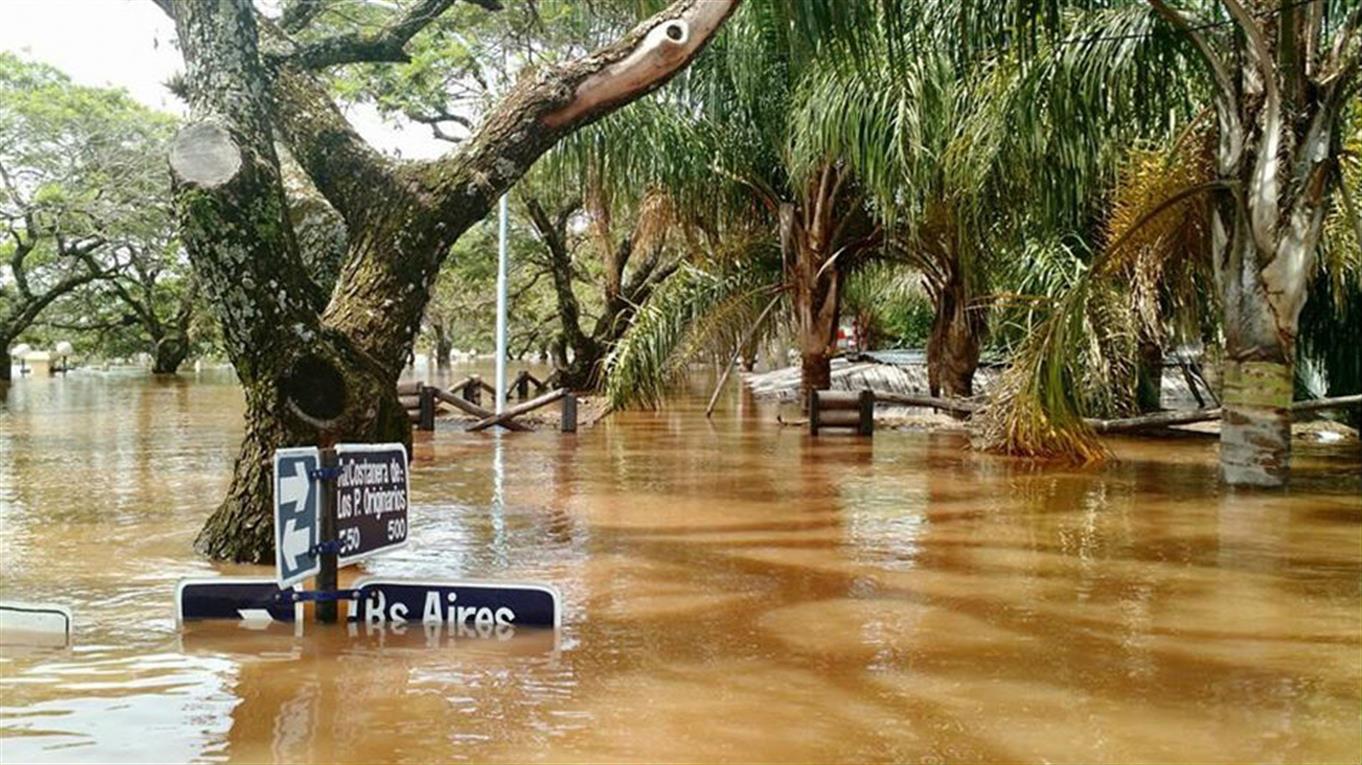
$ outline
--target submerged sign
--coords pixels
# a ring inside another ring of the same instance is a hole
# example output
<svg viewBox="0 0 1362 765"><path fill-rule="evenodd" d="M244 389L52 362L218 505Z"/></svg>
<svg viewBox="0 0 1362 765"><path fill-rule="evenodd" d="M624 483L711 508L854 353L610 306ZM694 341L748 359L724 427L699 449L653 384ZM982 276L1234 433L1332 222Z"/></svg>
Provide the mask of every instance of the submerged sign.
<svg viewBox="0 0 1362 765"><path fill-rule="evenodd" d="M451 628L487 631L519 627L559 628L561 621L560 597L556 589L546 585L467 582L422 582L391 580L368 577L355 582L359 600L351 601L349 620L379 625L408 623L443 624Z"/></svg>
<svg viewBox="0 0 1362 765"><path fill-rule="evenodd" d="M274 459L274 509L277 582L280 587L286 587L315 575L320 571L320 557L313 552L319 541L320 517L320 488L313 476L320 465L320 452L315 447L277 449Z"/></svg>
<svg viewBox="0 0 1362 765"><path fill-rule="evenodd" d="M287 589L279 587L275 580L264 578L231 579L181 580L176 589L176 615L179 622L207 619L222 619L255 622L283 621L288 622L301 621L302 603L295 603L286 595Z"/></svg>
<svg viewBox="0 0 1362 765"><path fill-rule="evenodd" d="M400 444L342 444L335 448L339 473L336 482L336 525L340 565L349 565L378 553L405 545L407 540L408 500L408 466L406 449Z"/></svg>
<svg viewBox="0 0 1362 765"><path fill-rule="evenodd" d="M49 604L11 603L0 603L0 645L64 646L70 641L72 619L70 610L63 606Z"/></svg>

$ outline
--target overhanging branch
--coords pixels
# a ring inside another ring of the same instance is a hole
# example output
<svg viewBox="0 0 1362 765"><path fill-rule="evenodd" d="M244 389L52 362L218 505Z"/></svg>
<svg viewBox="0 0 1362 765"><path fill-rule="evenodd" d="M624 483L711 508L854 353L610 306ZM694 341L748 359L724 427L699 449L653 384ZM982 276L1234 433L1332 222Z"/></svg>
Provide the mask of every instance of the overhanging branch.
<svg viewBox="0 0 1362 765"><path fill-rule="evenodd" d="M302 68L317 69L343 64L366 62L408 62L409 58L405 51L406 44L418 33L434 21L458 0L419 0L392 23L375 33L349 32L328 37L312 42L299 44L290 58ZM501 10L502 6L499 0L463 0L491 11ZM280 26L287 30L289 18L281 18Z"/></svg>
<svg viewBox="0 0 1362 765"><path fill-rule="evenodd" d="M490 113L479 131L463 150L431 164L431 179L442 185L455 178L466 182L462 195L448 201L465 207L472 200L488 205L514 183L538 157L564 135L662 86L693 61L742 0L676 0L671 6L635 27L622 39L585 57L523 77L515 89Z"/></svg>

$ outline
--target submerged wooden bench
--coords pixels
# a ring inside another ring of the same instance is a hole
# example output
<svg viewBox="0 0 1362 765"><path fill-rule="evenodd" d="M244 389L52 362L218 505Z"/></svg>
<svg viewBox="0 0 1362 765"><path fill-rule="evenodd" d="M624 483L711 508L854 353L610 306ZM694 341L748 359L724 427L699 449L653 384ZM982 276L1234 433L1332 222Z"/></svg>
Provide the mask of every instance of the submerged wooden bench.
<svg viewBox="0 0 1362 765"><path fill-rule="evenodd" d="M817 436L821 430L832 428L851 429L861 436L872 436L874 431L874 415L875 393L868 389L857 392L850 391L818 390L811 392L809 402L809 423L811 435Z"/></svg>

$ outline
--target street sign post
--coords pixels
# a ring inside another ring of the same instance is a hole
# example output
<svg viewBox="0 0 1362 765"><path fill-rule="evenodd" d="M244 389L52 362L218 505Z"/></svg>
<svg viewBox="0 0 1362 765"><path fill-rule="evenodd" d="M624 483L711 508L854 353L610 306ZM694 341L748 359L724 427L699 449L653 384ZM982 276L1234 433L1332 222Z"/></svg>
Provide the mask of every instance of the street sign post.
<svg viewBox="0 0 1362 765"><path fill-rule="evenodd" d="M338 601L349 601L349 621L377 625L400 625L410 622L441 625L461 635L507 637L520 627L559 628L562 619L559 593L551 585L472 582L419 582L363 578L351 589L338 589L337 568L406 545L408 533L409 480L407 451L402 444L341 444L332 449L298 448L280 449L275 456L274 508L277 578L269 579L182 580L176 591L176 620L221 619L260 623L302 621L302 601L315 601L315 618L322 623L336 622ZM299 591L295 584L315 575L315 590Z"/></svg>
<svg viewBox="0 0 1362 765"><path fill-rule="evenodd" d="M472 630L488 633L518 627L559 628L561 623L560 595L555 588L547 585L456 581L446 582L407 581L365 577L355 581L356 600L350 601L349 621L383 625L404 623L443 624L451 629Z"/></svg>
<svg viewBox="0 0 1362 765"><path fill-rule="evenodd" d="M316 551L320 538L320 522L321 488L315 476L321 465L320 452L316 447L279 449L274 456L274 511L277 582L280 587L287 587L318 574L322 561Z"/></svg>
<svg viewBox="0 0 1362 765"><path fill-rule="evenodd" d="M302 620L302 604L287 596L289 588L281 588L276 580L268 578L222 578L198 580L183 580L178 583L176 591L176 612L177 622L211 619L220 619L268 623L274 621L293 622Z"/></svg>
<svg viewBox="0 0 1362 765"><path fill-rule="evenodd" d="M408 469L407 454L403 444L342 444L335 448L337 472L335 498L336 538L339 543L339 564L344 567L377 554L404 546L407 541L408 519Z"/></svg>

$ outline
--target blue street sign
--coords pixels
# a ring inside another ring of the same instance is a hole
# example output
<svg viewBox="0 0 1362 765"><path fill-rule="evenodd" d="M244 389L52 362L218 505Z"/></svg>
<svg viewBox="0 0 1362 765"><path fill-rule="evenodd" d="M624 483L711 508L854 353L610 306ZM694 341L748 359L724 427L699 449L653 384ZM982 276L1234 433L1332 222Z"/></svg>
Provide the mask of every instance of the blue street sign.
<svg viewBox="0 0 1362 765"><path fill-rule="evenodd" d="M288 602L284 591L273 578L247 578L183 580L178 583L176 591L176 609L177 621L220 619L268 623L274 621L288 622L301 621L302 603Z"/></svg>
<svg viewBox="0 0 1362 765"><path fill-rule="evenodd" d="M316 447L277 449L274 458L274 511L277 582L280 587L287 587L317 574L321 565L320 557L311 551L319 543L320 523L319 513L321 485L311 476L320 466L320 453Z"/></svg>
<svg viewBox="0 0 1362 765"><path fill-rule="evenodd" d="M561 624L560 596L556 589L549 585L478 582L417 582L365 577L354 582L359 598L349 604L349 621L380 625L405 623L444 624L447 628L491 633L521 627L558 628Z"/></svg>
<svg viewBox="0 0 1362 765"><path fill-rule="evenodd" d="M335 449L339 474L336 480L336 537L340 545L338 563L343 566L352 564L378 553L404 546L407 540L408 520L408 466L406 449L400 443L387 444L340 444Z"/></svg>

